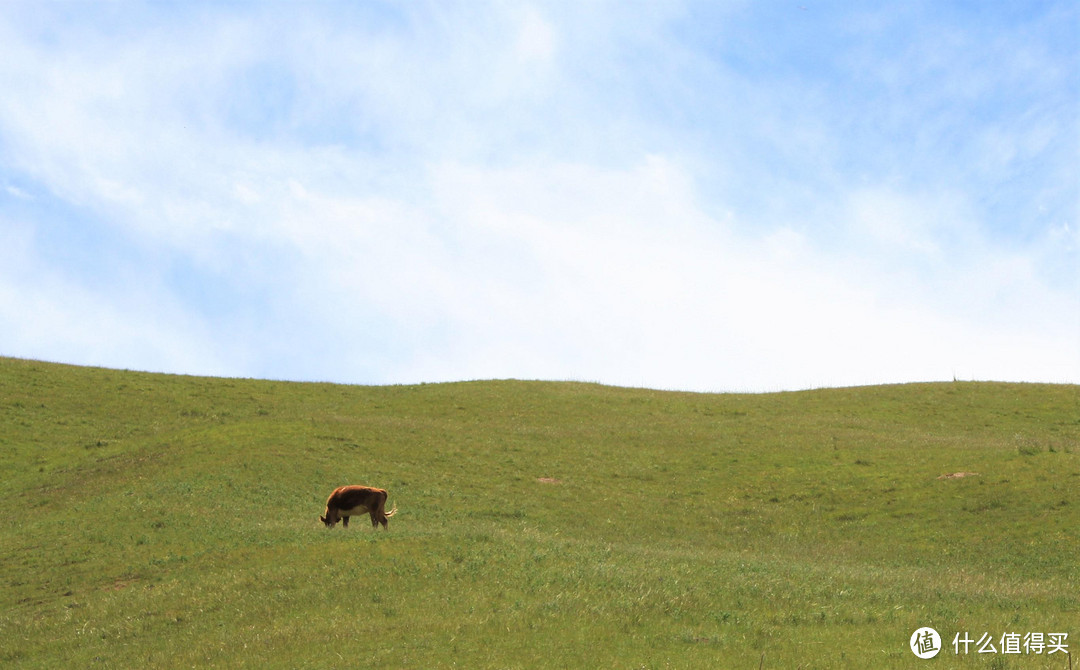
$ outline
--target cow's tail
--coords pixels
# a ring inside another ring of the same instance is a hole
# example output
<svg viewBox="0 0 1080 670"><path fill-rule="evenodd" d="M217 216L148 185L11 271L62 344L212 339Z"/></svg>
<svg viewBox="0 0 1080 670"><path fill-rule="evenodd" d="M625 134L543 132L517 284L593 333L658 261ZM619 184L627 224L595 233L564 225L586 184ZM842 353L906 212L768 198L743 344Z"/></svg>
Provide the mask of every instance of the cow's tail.
<svg viewBox="0 0 1080 670"><path fill-rule="evenodd" d="M397 511L396 505L389 511L385 511L386 500L385 496L382 501L383 515L386 517L390 517L394 515Z"/></svg>

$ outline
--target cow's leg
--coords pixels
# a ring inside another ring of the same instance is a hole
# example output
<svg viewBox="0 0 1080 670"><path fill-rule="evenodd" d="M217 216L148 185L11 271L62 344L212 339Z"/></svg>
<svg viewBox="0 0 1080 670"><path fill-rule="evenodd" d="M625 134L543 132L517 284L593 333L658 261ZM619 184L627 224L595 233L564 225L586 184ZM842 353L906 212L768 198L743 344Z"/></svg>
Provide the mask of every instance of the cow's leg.
<svg viewBox="0 0 1080 670"><path fill-rule="evenodd" d="M347 528L349 523L349 516L343 516L342 518L341 516L342 523L344 528Z"/></svg>

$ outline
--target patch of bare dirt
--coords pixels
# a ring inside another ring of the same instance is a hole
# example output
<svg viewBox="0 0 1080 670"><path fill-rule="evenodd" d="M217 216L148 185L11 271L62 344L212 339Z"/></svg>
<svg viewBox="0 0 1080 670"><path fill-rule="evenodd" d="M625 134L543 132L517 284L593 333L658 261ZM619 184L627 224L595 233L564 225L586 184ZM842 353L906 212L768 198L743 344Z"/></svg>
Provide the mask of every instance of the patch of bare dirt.
<svg viewBox="0 0 1080 670"><path fill-rule="evenodd" d="M560 479L549 477L541 477L536 480L537 482L547 484L555 484L562 483Z"/></svg>
<svg viewBox="0 0 1080 670"><path fill-rule="evenodd" d="M979 476L979 473L965 472L956 472L954 473L946 474L942 475L937 478L938 480L949 479L955 479L973 476Z"/></svg>

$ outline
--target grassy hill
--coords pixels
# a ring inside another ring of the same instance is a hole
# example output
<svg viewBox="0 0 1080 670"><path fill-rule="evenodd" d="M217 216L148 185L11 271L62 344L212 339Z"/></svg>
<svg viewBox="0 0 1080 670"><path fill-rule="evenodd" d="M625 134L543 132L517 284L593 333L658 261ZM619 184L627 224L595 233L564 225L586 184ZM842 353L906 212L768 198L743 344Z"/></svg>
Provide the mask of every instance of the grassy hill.
<svg viewBox="0 0 1080 670"><path fill-rule="evenodd" d="M957 382L756 395L706 395L611 388L588 384L503 381L391 387L362 387L155 375L0 359L0 666L93 667L349 668L358 667L874 668L942 667L1067 668L1065 655L953 654L955 633L983 634L1067 632L1074 654L1080 642L1080 387ZM366 518L327 531L317 520L329 491L348 482L384 487L399 509L387 532L372 530ZM908 648L908 637L922 625L938 629L946 647L934 661L918 661Z"/></svg>

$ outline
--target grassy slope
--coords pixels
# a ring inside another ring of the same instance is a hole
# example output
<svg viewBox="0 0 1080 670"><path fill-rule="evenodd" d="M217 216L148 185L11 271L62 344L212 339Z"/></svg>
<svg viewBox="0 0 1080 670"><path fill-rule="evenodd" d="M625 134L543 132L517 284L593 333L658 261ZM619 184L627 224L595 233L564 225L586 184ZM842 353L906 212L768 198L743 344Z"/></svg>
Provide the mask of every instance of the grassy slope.
<svg viewBox="0 0 1080 670"><path fill-rule="evenodd" d="M918 626L935 626L949 642L955 632L1069 632L1072 651L1080 647L1080 391L1077 387L972 383L891 386L765 395L697 395L560 383L488 382L377 388L165 376L0 359L0 661L28 667L358 667L759 667L831 667L913 667L906 639ZM329 490L347 482L386 487L400 510L385 534L358 518L349 530L322 528L317 519ZM949 647L935 667L1067 667L1065 657L955 657ZM955 470L980 473L963 479L936 479Z"/></svg>

